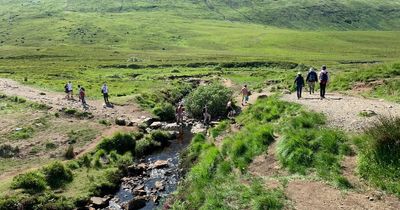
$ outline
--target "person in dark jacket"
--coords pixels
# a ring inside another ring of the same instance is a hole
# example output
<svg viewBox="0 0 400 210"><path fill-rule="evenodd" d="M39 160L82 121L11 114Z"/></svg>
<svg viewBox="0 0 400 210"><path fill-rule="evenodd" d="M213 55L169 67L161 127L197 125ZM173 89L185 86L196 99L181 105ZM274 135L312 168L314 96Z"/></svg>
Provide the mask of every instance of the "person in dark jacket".
<svg viewBox="0 0 400 210"><path fill-rule="evenodd" d="M321 100L325 98L326 88L326 87L329 82L329 74L325 65L321 67L323 68L322 69L319 75L320 85L320 94Z"/></svg>
<svg viewBox="0 0 400 210"><path fill-rule="evenodd" d="M307 83L309 87L309 93L312 94L314 93L315 87L315 83L318 82L318 75L315 71L314 68L311 67L307 75L306 80Z"/></svg>
<svg viewBox="0 0 400 210"><path fill-rule="evenodd" d="M302 77L301 72L298 72L297 76L294 82L296 86L297 95L298 99L300 99L302 95L302 89L304 86L304 82L305 84L303 76Z"/></svg>

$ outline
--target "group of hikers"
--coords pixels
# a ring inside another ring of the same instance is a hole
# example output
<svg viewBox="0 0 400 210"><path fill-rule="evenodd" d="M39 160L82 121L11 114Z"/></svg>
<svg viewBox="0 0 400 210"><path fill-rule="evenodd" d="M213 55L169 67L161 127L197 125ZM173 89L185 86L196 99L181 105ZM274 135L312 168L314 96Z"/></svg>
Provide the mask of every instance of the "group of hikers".
<svg viewBox="0 0 400 210"><path fill-rule="evenodd" d="M305 82L307 82L309 88L309 92L310 94L314 94L315 86L315 84L319 82L320 92L320 100L325 99L326 87L329 81L329 75L327 69L325 65L323 65L318 75L314 68L310 68L306 78L306 80L305 81L301 73L302 72L298 72L297 76L295 79L294 83L296 87L297 97L298 99L302 98L302 90L304 86L305 88Z"/></svg>
<svg viewBox="0 0 400 210"><path fill-rule="evenodd" d="M298 99L302 98L302 91L306 83L308 84L310 94L314 94L315 88L316 83L319 83L320 91L320 99L325 99L326 87L329 81L329 77L327 69L325 65L323 65L318 75L314 68L310 68L305 80L300 71L296 77L294 83L296 87L297 97ZM251 92L245 84L241 90L241 105L244 106L248 103ZM82 85L78 85L78 95L84 109L88 109L88 105L86 101L86 94L85 89ZM177 124L182 124L184 115L184 108L183 103L179 103L175 111ZM101 92L103 96L106 107L110 105L109 98L109 91L108 87L106 83L104 83L101 88ZM73 86L71 81L70 81L64 85L67 100L73 100ZM227 116L229 119L233 118L236 113L231 100L229 100L226 106ZM208 109L208 105L205 105L202 110L203 118L203 123L208 124L211 120L211 115Z"/></svg>
<svg viewBox="0 0 400 210"><path fill-rule="evenodd" d="M84 87L80 85L78 85L78 97L80 102L81 102L84 109L88 109L88 105L86 101L86 92ZM66 99L70 100L74 100L73 93L73 85L71 81L69 81L69 82L65 84L64 89L66 94ZM106 83L104 83L101 88L101 92L103 96L106 107L110 105L108 91L108 87Z"/></svg>

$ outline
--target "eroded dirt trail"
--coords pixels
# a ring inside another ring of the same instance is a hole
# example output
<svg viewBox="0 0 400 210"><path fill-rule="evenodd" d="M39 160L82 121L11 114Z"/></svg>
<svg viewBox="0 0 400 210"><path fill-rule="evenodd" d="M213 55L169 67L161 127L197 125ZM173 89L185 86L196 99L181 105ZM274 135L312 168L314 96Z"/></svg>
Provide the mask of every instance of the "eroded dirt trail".
<svg viewBox="0 0 400 210"><path fill-rule="evenodd" d="M76 91L74 94L75 100L67 100L65 97L66 95L62 93L48 91L35 88L24 85L12 80L8 79L0 78L0 93L3 93L9 96L17 96L25 98L32 101L50 106L54 111L59 110L63 108L74 108L79 110L83 110L82 106L78 99ZM126 105L122 106L114 106L114 108L105 108L103 100L87 100L89 107L88 111L92 113L95 117L100 118L110 118L123 116L127 116L133 119L139 117L148 115L149 114L140 109L137 105L133 104Z"/></svg>
<svg viewBox="0 0 400 210"><path fill-rule="evenodd" d="M78 100L65 100L65 94L61 93L38 89L24 85L9 79L0 78L0 93L9 96L16 96L25 98L25 99L52 107L50 111L55 113L62 109L74 109L83 111L83 108L81 104ZM141 118L150 116L150 114L140 109L138 105L132 104L121 106L116 105L112 108L105 107L102 100L88 100L89 108L87 111L93 114L93 119L57 118L60 124L63 120L67 124L77 122L97 124L99 119L107 119L112 123L116 117L122 117L125 119L136 120ZM123 131L127 132L136 130L136 127L123 127L115 125L111 125L100 129L100 126L96 137L86 144L80 147L75 147L75 152L78 157L83 155L93 150L103 137L114 135L113 133ZM0 173L0 180L4 180L24 172L41 167L41 165L33 165L32 166L23 170L12 170L4 173ZM4 131L13 130L17 123L10 119L11 120L4 119L0 124L0 129ZM41 140L36 140L40 142L50 138L44 134L39 134L44 138ZM34 145L35 143L30 142L29 144ZM39 135L37 138L41 138Z"/></svg>
<svg viewBox="0 0 400 210"><path fill-rule="evenodd" d="M348 96L336 93L327 94L326 99L320 100L318 94L311 95L305 92L302 99L298 100L295 94L283 95L282 98L284 100L301 104L305 107L313 111L324 113L328 119L328 126L342 129L349 132L360 132L364 128L377 119L377 117L382 115L387 116L400 116L400 104L381 100L368 99L352 96ZM374 116L367 117L359 115L362 113L369 113Z"/></svg>

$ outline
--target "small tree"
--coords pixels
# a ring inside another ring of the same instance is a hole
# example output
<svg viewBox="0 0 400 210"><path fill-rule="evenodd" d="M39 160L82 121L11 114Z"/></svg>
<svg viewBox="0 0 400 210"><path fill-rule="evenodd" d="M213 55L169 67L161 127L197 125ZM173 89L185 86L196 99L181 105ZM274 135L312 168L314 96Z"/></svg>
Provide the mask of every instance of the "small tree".
<svg viewBox="0 0 400 210"><path fill-rule="evenodd" d="M72 144L67 148L67 150L65 154L65 158L69 160L75 158L74 148Z"/></svg>
<svg viewBox="0 0 400 210"><path fill-rule="evenodd" d="M43 172L44 172L46 180L49 186L53 188L56 188L64 186L67 183L72 181L73 179L73 175L71 170L66 167L60 162L57 161L44 168Z"/></svg>
<svg viewBox="0 0 400 210"><path fill-rule="evenodd" d="M208 110L212 117L213 118L217 118L226 115L226 105L231 98L233 94L232 90L229 89L219 84L214 83L210 85L205 86L201 86L191 93L189 95L186 99L186 109L189 114L193 117L198 118L202 118L202 111L205 105L208 105Z"/></svg>

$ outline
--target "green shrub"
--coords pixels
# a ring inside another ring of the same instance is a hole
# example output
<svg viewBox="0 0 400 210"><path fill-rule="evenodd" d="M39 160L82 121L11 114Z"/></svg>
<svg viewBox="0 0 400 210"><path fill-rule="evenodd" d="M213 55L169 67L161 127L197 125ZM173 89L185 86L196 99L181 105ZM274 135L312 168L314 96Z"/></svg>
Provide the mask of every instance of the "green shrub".
<svg viewBox="0 0 400 210"><path fill-rule="evenodd" d="M136 143L135 139L133 139L132 135L125 133L116 133L110 138L105 138L101 141L97 147L99 149L103 149L107 152L110 152L114 150L118 152L119 154L123 154L126 152L130 151L134 152Z"/></svg>
<svg viewBox="0 0 400 210"><path fill-rule="evenodd" d="M165 102L165 103L158 104L154 107L152 111L154 115L155 115L160 118L161 121L173 121L175 118L175 109L172 104L168 103Z"/></svg>
<svg viewBox="0 0 400 210"><path fill-rule="evenodd" d="M203 116L202 111L204 106L208 104L208 110L212 117L213 118L218 118L226 115L226 105L229 100L231 100L233 92L229 89L221 85L217 84L210 84L212 85L202 86L193 91L189 95L186 99L186 103L185 105L187 110L189 114L196 118L202 118Z"/></svg>
<svg viewBox="0 0 400 210"><path fill-rule="evenodd" d="M60 162L56 161L49 165L42 170L45 175L46 180L49 186L53 188L58 188L63 186L67 183L71 182L73 179L73 175L71 170L66 167Z"/></svg>
<svg viewBox="0 0 400 210"><path fill-rule="evenodd" d="M168 143L168 141L173 139L174 138L172 134L166 131L156 130L154 132L153 130L150 134L151 137L154 141L162 143L161 144L161 146L166 146Z"/></svg>
<svg viewBox="0 0 400 210"><path fill-rule="evenodd" d="M45 190L47 185L46 184L45 176L41 173L36 171L37 172L30 172L16 176L13 180L12 185L12 187L16 189L19 188L23 189L28 192L31 193L37 193L41 192Z"/></svg>
<svg viewBox="0 0 400 210"><path fill-rule="evenodd" d="M146 137L140 140L136 141L136 147L134 153L136 157L141 157L145 155L149 154L155 150L161 147L161 143L154 141L150 136L146 136Z"/></svg>
<svg viewBox="0 0 400 210"><path fill-rule="evenodd" d="M18 198L14 197L3 197L5 198L0 198L0 210L7 210L22 209L21 204Z"/></svg>

